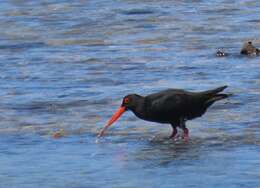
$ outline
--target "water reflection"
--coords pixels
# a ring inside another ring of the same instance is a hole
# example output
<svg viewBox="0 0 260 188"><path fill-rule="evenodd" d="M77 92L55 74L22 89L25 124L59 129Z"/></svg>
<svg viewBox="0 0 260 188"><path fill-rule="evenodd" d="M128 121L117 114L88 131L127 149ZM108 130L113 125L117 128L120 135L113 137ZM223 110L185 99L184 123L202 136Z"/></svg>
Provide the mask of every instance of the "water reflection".
<svg viewBox="0 0 260 188"><path fill-rule="evenodd" d="M156 137L148 141L144 148L139 149L138 151L134 153L134 159L143 163L148 166L152 164L156 166L179 165L181 163L190 163L195 161L200 160L212 152L220 151L224 151L231 152L234 148L238 148L248 146L256 147L260 145L260 139L253 130L250 133L234 135L235 134L227 134L223 132L217 134L217 136L213 136L207 135L207 137L200 137L192 136L188 143L184 142L180 137L176 140L172 140L167 138L162 138Z"/></svg>

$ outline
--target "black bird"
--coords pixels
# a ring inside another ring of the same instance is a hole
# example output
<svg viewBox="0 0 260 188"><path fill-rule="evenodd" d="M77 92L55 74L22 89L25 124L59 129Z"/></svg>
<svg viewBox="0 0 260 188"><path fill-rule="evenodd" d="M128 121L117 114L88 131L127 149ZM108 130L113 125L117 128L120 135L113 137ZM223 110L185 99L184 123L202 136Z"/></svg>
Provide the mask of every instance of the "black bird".
<svg viewBox="0 0 260 188"><path fill-rule="evenodd" d="M126 110L131 110L135 115L141 119L154 122L171 124L173 130L170 138L174 138L177 133L177 126L183 130L183 138L188 141L189 135L189 131L186 127L185 122L192 119L202 116L206 111L213 103L217 101L228 97L230 95L221 93L228 86L223 86L215 89L199 92L191 92L180 89L170 89L166 90L156 93L148 95L144 97L136 94L131 94L124 97L120 108L116 111L107 124L100 132L98 135L99 137L103 135L108 127L112 125Z"/></svg>

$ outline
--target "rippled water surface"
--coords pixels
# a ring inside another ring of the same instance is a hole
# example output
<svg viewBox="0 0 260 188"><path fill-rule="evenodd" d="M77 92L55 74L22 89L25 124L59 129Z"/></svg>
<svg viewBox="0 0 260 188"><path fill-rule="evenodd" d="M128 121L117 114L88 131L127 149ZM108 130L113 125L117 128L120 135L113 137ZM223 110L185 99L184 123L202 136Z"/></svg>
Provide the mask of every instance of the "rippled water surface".
<svg viewBox="0 0 260 188"><path fill-rule="evenodd" d="M243 57L238 54L244 41L251 40L260 48L260 0L219 0L205 1L201 0L185 1L122 0L108 1L28 1L18 0L8 1L2 0L0 8L0 97L0 188L15 187L23 188L33 187L86 187L91 188L106 187L110 188L121 187L127 188L144 187L154 188L161 187L223 187L234 188L241 187L260 188L260 57ZM214 104L203 117L187 123L191 134L189 143L185 143L180 139L174 141L167 139L171 132L170 125L163 125L139 120L130 112L126 113L109 131L106 136L96 142L96 134L104 125L109 117L120 105L122 97L130 92L144 95L167 88L182 88L195 91L213 88L225 84L229 85L227 92L234 94L228 99ZM223 49L231 55L223 58L218 58L214 55L217 49ZM55 139L52 135L57 135L62 137Z"/></svg>

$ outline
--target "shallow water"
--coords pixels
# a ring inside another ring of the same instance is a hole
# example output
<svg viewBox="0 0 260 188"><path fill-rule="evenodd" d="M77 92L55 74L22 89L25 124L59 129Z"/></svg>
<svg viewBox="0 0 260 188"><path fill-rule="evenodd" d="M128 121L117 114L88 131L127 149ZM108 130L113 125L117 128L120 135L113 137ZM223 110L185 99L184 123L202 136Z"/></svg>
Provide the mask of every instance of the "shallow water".
<svg viewBox="0 0 260 188"><path fill-rule="evenodd" d="M137 1L133 0L99 1L52 1L47 2L28 1L2 1L0 8L0 65L0 100L0 187L102 187L182 187L246 187L255 188L260 186L260 114L260 57L240 57L239 52L244 41L251 40L260 48L259 32L260 28L260 2L256 0L248 1L217 0L211 1ZM170 126L147 122L135 118L131 112L126 113L109 131L106 136L96 142L96 133L103 127L107 120L120 104L123 96L129 93L147 94L167 88L181 88L197 91L228 84L227 92L234 94L229 99L214 104L202 118L187 122L191 134L190 143L184 143L180 138L175 141L166 139L170 134ZM219 47L232 55L218 59L214 54ZM62 133L59 139L52 138L57 131Z"/></svg>

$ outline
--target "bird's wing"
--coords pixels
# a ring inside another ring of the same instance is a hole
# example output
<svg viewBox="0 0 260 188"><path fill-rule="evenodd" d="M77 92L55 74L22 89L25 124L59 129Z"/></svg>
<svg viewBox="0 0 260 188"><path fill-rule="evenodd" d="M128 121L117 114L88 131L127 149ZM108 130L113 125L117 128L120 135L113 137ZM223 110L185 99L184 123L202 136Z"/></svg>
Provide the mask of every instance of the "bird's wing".
<svg viewBox="0 0 260 188"><path fill-rule="evenodd" d="M150 101L150 108L153 114L154 113L167 113L172 112L180 114L185 113L185 111L187 111L192 104L190 103L195 100L190 99L194 97L192 93L183 91L184 90L178 90L172 89L174 90L168 90L164 91L154 94L147 96L148 101Z"/></svg>
<svg viewBox="0 0 260 188"><path fill-rule="evenodd" d="M184 90L174 89L167 90L157 93L146 96L146 111L153 119L162 121L179 119L181 117L185 118L190 119L201 116L211 104L218 100L228 97L228 95L224 94L218 94L222 91L227 87L225 86L214 89L202 92L189 92Z"/></svg>

